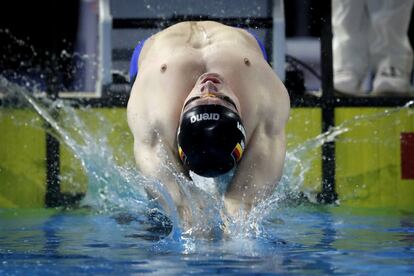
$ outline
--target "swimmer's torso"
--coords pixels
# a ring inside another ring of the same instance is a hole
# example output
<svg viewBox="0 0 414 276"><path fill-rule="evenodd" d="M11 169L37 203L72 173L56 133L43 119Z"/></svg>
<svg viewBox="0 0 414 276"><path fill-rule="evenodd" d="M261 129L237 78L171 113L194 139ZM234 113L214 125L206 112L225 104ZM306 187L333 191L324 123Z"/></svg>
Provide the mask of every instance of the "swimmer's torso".
<svg viewBox="0 0 414 276"><path fill-rule="evenodd" d="M146 41L139 59L139 72L132 89L130 100L128 104L128 119L135 138L140 139L145 143L154 143L161 137L166 145L174 150L177 128L183 103L199 76L207 72L219 73L231 87L240 102L242 117L247 133L247 144L258 123L270 120L269 128L277 128L279 115L289 105L283 85L273 72L271 68L264 59L261 50L254 37L244 30L230 27L214 22L184 22L175 25L153 36Z"/></svg>

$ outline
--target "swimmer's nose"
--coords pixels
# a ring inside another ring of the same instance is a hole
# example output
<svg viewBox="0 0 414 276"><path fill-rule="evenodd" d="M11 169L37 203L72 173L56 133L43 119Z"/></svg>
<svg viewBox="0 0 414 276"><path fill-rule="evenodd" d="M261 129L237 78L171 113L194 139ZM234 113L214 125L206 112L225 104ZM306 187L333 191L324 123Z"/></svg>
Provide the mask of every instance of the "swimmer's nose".
<svg viewBox="0 0 414 276"><path fill-rule="evenodd" d="M218 92L218 90L214 83L212 81L208 81L204 83L203 84L201 88L201 92L207 92L209 91Z"/></svg>

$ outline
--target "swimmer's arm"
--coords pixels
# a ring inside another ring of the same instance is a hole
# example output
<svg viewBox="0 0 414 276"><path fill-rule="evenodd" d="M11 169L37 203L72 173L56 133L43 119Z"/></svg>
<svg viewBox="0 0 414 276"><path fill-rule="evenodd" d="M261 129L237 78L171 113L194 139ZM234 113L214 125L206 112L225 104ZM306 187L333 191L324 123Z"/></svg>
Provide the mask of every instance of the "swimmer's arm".
<svg viewBox="0 0 414 276"><path fill-rule="evenodd" d="M242 160L239 165L236 173L225 195L225 202L226 212L233 217L237 215L242 210L245 215L256 205L269 197L274 191L282 175L286 151L285 138L285 131L283 129L273 134L266 133L264 126L259 126L253 134Z"/></svg>
<svg viewBox="0 0 414 276"><path fill-rule="evenodd" d="M175 205L180 216L183 220L188 222L190 219L190 214L188 205L185 197L177 181L177 179L174 173L182 173L185 178L189 174L179 165L172 151L164 148L159 144L152 145L135 141L134 145L134 150L135 158L138 169L143 175L157 180L164 185L165 185L170 195L172 200ZM150 187L146 187L147 193L161 204L163 208L170 212L164 198L160 195L158 191ZM163 157L159 158L162 153Z"/></svg>

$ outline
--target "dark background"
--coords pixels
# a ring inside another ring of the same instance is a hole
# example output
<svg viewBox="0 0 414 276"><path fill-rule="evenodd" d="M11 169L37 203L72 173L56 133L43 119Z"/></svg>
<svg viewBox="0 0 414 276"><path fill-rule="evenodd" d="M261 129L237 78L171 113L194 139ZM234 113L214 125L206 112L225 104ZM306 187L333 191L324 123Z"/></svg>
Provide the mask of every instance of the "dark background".
<svg viewBox="0 0 414 276"><path fill-rule="evenodd" d="M10 78L19 74L39 77L40 71L47 82L66 83L71 81L73 70L73 62L70 57L61 56L62 50L66 50L69 54L73 52L78 26L79 1L75 0L60 1L56 0L41 0L35 1L3 1L0 5L0 73ZM287 38L301 36L320 37L320 6L327 3L325 1L311 0L290 0L285 2L285 12L286 34ZM413 32L414 27L410 26L410 38L414 37ZM136 45L131 45L131 49Z"/></svg>
<svg viewBox="0 0 414 276"><path fill-rule="evenodd" d="M71 1L41 0L39 1L7 1L7 4L2 3L0 10L0 28L2 31L0 34L0 69L23 69L29 66L38 65L45 67L51 63L54 56L59 56L63 49L69 52L73 51L78 25L78 19L79 1ZM319 36L318 5L320 1L290 1L285 2L286 16L286 32L288 36ZM19 63L23 60L32 60L31 64L23 66ZM21 45L14 38L24 41L24 45ZM35 56L30 46L36 51L37 56ZM9 31L10 35L5 33L5 29ZM59 59L60 64L63 61ZM131 48L135 46L131 44Z"/></svg>
<svg viewBox="0 0 414 276"><path fill-rule="evenodd" d="M36 79L37 83L60 83L64 86L71 81L73 67L71 59L59 56L64 48L69 54L73 52L74 44L76 38L79 6L78 1L63 1L41 0L39 1L7 1L3 1L0 5L0 74L10 79L19 80L22 75L30 79Z"/></svg>

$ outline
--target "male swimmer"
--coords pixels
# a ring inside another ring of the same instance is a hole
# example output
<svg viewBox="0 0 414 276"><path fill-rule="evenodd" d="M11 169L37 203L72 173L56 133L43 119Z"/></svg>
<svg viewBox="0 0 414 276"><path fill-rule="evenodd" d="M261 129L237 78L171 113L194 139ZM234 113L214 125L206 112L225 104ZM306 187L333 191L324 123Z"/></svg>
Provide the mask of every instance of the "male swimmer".
<svg viewBox="0 0 414 276"><path fill-rule="evenodd" d="M154 35L137 46L132 57L130 74L133 84L127 110L128 123L134 137L134 151L137 167L143 175L157 179L166 186L182 220L191 226L191 217L187 199L177 182L175 174L179 173L190 179L189 170L206 177L214 177L226 173L235 168L233 176L224 195L224 213L231 217L242 213L246 214L256 205L271 195L281 177L286 152L285 127L289 115L290 103L286 89L267 62L263 48L255 37L245 30L231 27L216 22L204 21L202 22L183 22L172 26ZM159 199L162 205L167 206L156 192L148 190L149 195Z"/></svg>

